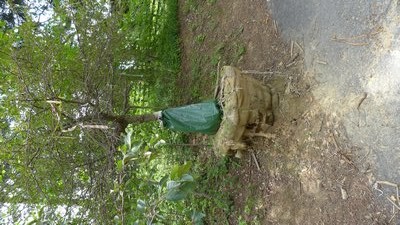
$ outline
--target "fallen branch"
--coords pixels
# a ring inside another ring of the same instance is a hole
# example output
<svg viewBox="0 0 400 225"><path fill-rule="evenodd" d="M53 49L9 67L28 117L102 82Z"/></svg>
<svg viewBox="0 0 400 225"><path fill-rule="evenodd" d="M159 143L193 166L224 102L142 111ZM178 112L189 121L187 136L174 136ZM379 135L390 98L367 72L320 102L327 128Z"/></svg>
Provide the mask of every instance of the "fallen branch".
<svg viewBox="0 0 400 225"><path fill-rule="evenodd" d="M400 207L393 201L388 197L386 197L389 202L395 207L399 210L400 210Z"/></svg>

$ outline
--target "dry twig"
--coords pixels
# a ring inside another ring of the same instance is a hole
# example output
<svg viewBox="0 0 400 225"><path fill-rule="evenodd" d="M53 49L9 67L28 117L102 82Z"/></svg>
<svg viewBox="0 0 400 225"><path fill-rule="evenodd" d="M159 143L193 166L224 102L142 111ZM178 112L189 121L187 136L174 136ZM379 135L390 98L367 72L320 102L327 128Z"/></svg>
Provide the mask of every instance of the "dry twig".
<svg viewBox="0 0 400 225"><path fill-rule="evenodd" d="M336 149L336 153L349 164L357 170L358 170L358 169L354 163L349 159L349 157L342 153L342 151L337 142L335 135L332 132L330 135L332 139Z"/></svg>
<svg viewBox="0 0 400 225"><path fill-rule="evenodd" d="M369 44L366 42L354 42L348 41L345 39L334 37L330 40L334 41L350 45L355 46L364 46Z"/></svg>
<svg viewBox="0 0 400 225"><path fill-rule="evenodd" d="M273 21L273 22L275 34L275 37L279 36L278 35L278 30L276 20Z"/></svg>
<svg viewBox="0 0 400 225"><path fill-rule="evenodd" d="M256 166L259 172L261 170L257 159L253 151L251 151L251 154Z"/></svg>
<svg viewBox="0 0 400 225"><path fill-rule="evenodd" d="M264 71L248 70L242 70L241 73L246 74L262 75L271 75L275 73L277 73L277 71L273 72L275 71Z"/></svg>
<svg viewBox="0 0 400 225"><path fill-rule="evenodd" d="M285 68L287 68L291 66L296 63L299 56L299 53L298 53L293 57L292 58L285 66Z"/></svg>
<svg viewBox="0 0 400 225"><path fill-rule="evenodd" d="M400 207L393 201L388 197L386 197L386 198L393 206L399 210L400 210Z"/></svg>
<svg viewBox="0 0 400 225"><path fill-rule="evenodd" d="M376 181L376 184L391 186L396 188L396 196L397 204L399 204L400 205L399 187L398 184L393 183L388 181Z"/></svg>
<svg viewBox="0 0 400 225"><path fill-rule="evenodd" d="M290 48L291 55L291 59L293 56L293 51L294 43L292 39L291 42L291 50Z"/></svg>
<svg viewBox="0 0 400 225"><path fill-rule="evenodd" d="M361 105L367 97L369 95L365 92L364 92L362 97L359 102L357 106L357 110L359 110Z"/></svg>
<svg viewBox="0 0 400 225"><path fill-rule="evenodd" d="M319 60L315 60L316 63L325 65L329 64L327 62Z"/></svg>
<svg viewBox="0 0 400 225"><path fill-rule="evenodd" d="M355 46L364 46L370 44L367 42L357 42L353 41L355 40L363 38L368 38L375 35L379 34L383 29L381 26L370 32L363 34L350 37L346 38L339 38L335 36L331 39L331 40Z"/></svg>
<svg viewBox="0 0 400 225"><path fill-rule="evenodd" d="M295 44L303 54L304 51L302 47L299 43L298 44L296 40L295 43Z"/></svg>

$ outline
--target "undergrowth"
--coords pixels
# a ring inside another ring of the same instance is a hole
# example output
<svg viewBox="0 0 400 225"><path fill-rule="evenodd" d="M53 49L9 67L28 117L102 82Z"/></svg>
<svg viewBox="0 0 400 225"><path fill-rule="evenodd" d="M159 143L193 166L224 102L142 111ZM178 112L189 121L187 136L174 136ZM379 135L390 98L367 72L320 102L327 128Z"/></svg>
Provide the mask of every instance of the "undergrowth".
<svg viewBox="0 0 400 225"><path fill-rule="evenodd" d="M139 155L134 158L139 163L135 166L128 164L121 169L125 174L137 174L127 176L122 183L118 183L118 187L123 189L125 200L122 207L127 210L124 223L129 224L140 224L145 221L155 224L229 224L228 218L233 209L233 201L230 192L234 189L235 179L229 172L232 167L236 168L241 165L230 159L215 157L210 147L205 148L200 145L191 145L192 135L177 134L166 130L159 131L158 124L149 124L132 127L132 142L141 143L141 147L138 151L151 156L141 159ZM180 46L178 12L178 0L166 0L162 2L164 11L158 18L157 32L155 33L145 27L139 33L154 36L137 42L143 46L139 49L145 49L145 55L152 59L151 66L157 69L150 70L149 74L150 87L149 104L158 108L166 108L183 102L178 80L190 75L189 79L201 79L204 75L201 66L208 58L202 57L193 58L192 74L181 74ZM195 82L191 82L190 90L191 100L198 100L204 98L202 89L204 84L199 85ZM174 168L187 168L188 175L174 176ZM175 182L185 186L176 186L181 192L174 193L172 200L167 198L175 189L170 185ZM121 162L132 153L122 151L116 161ZM193 178L193 183L189 184L181 182L189 176ZM197 42L200 44L205 40L206 36L198 36ZM195 9L195 1L190 1L194 4L189 6L188 10ZM144 13L136 16L144 17L149 14ZM212 5L216 1L208 1ZM148 21L145 17L140 19ZM221 57L217 56L215 61ZM212 65L216 66L217 62ZM125 145L129 145L126 141Z"/></svg>

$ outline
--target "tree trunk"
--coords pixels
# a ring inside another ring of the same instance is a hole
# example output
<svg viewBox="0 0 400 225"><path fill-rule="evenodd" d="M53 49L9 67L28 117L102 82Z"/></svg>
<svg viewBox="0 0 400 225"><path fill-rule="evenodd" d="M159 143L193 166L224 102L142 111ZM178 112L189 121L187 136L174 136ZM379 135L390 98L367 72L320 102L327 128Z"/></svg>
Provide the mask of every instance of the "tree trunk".
<svg viewBox="0 0 400 225"><path fill-rule="evenodd" d="M155 121L159 119L162 111L158 111L158 112L140 115L119 115L105 114L101 114L102 119L114 122L118 124L120 131L124 131L128 124L139 124L147 122Z"/></svg>

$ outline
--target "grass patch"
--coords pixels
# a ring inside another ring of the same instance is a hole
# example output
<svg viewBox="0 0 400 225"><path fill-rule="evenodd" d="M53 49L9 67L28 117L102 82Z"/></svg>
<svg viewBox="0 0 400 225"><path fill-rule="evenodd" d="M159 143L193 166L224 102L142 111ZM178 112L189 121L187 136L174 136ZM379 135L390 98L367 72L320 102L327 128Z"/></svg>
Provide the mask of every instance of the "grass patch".
<svg viewBox="0 0 400 225"><path fill-rule="evenodd" d="M242 43L237 43L234 47L235 50L234 53L233 61L236 62L238 62L245 53L246 51L245 45Z"/></svg>
<svg viewBox="0 0 400 225"><path fill-rule="evenodd" d="M197 35L195 39L195 40L198 44L202 44L204 41L206 37L204 34L199 34L201 35Z"/></svg>
<svg viewBox="0 0 400 225"><path fill-rule="evenodd" d="M214 49L213 54L211 56L210 62L212 66L217 66L219 61L223 58L222 57L223 50L225 46L223 43L219 43Z"/></svg>
<svg viewBox="0 0 400 225"><path fill-rule="evenodd" d="M192 11L196 11L198 9L199 3L198 4L197 0L186 0L184 4L183 9L184 13L188 13Z"/></svg>
<svg viewBox="0 0 400 225"><path fill-rule="evenodd" d="M157 105L161 105L162 107L166 107L170 105L173 105L175 101L174 97L179 90L177 89L175 81L179 79L180 63L181 63L180 58L179 29L179 24L177 12L178 8L177 0L167 0L166 2L168 10L165 14L163 20L163 28L160 32L158 36L158 40L156 48L158 52L157 56L161 66L165 69L159 73L154 76L161 76L161 79L157 79L158 82L155 87L153 93L158 97L152 98L157 101L153 104Z"/></svg>
<svg viewBox="0 0 400 225"><path fill-rule="evenodd" d="M231 168L240 166L230 158L214 158L208 160L205 164L197 165L196 172L198 176L198 185L196 190L197 194L197 200L193 200L194 206L202 211L206 214L206 224L229 224L229 216L233 211L233 196L231 196L231 191L235 188L235 184L238 178L230 175L229 172Z"/></svg>
<svg viewBox="0 0 400 225"><path fill-rule="evenodd" d="M218 1L216 0L207 0L207 2L209 5L213 5Z"/></svg>

